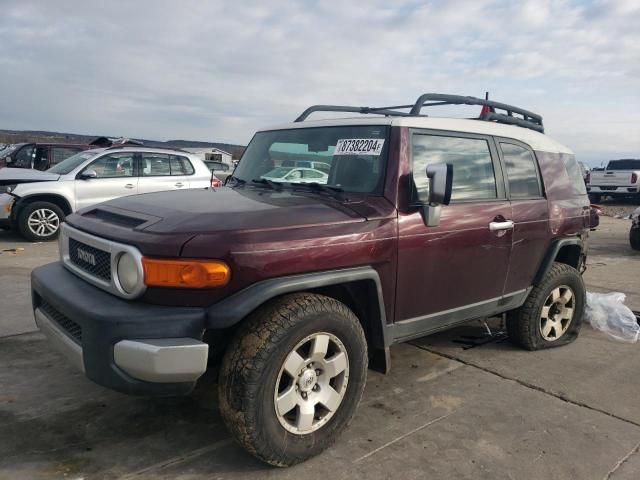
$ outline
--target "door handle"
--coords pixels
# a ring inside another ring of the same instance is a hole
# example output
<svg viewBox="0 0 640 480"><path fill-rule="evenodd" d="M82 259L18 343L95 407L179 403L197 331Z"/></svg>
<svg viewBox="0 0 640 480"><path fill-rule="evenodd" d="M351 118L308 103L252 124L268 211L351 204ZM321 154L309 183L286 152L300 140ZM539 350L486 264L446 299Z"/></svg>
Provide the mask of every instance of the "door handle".
<svg viewBox="0 0 640 480"><path fill-rule="evenodd" d="M134 184L127 184L126 183L125 188L129 189L133 189L134 188Z"/></svg>
<svg viewBox="0 0 640 480"><path fill-rule="evenodd" d="M175 183L175 186L179 188L183 187L184 185L184 184L180 182L176 182L178 183Z"/></svg>
<svg viewBox="0 0 640 480"><path fill-rule="evenodd" d="M489 230L492 231L510 230L514 228L514 222L510 220L505 220L507 221L494 221L489 223Z"/></svg>

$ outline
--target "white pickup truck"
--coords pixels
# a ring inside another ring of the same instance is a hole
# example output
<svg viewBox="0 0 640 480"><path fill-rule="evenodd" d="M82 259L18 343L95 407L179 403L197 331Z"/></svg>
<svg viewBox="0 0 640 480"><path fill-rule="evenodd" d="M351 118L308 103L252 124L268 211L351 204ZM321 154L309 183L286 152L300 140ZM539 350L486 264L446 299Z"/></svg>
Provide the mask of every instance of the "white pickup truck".
<svg viewBox="0 0 640 480"><path fill-rule="evenodd" d="M598 203L603 196L619 197L640 196L640 159L621 159L609 161L607 167L603 170L595 169L591 171L587 181L587 191L592 202Z"/></svg>

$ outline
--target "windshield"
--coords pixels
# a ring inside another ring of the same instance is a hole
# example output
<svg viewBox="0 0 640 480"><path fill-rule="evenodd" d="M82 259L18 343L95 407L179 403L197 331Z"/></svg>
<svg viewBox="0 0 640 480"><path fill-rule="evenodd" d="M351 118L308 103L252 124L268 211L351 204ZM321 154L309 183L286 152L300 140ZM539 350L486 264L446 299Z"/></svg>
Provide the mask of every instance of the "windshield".
<svg viewBox="0 0 640 480"><path fill-rule="evenodd" d="M232 177L243 183L250 183L255 180L268 179L285 182L285 186L297 184L316 183L338 188L346 192L381 193L383 186L388 146L388 126L349 126L306 128L260 132L256 134L248 146ZM324 172L318 170L319 165L323 167ZM286 175L289 171L296 175Z"/></svg>
<svg viewBox="0 0 640 480"><path fill-rule="evenodd" d="M47 172L56 174L60 175L64 175L69 173L82 164L87 160L95 156L96 152L87 151L83 151L66 159L53 167L47 170Z"/></svg>
<svg viewBox="0 0 640 480"><path fill-rule="evenodd" d="M13 144L15 145L8 145L2 149L0 149L0 158L4 158L12 152L17 148L17 145Z"/></svg>

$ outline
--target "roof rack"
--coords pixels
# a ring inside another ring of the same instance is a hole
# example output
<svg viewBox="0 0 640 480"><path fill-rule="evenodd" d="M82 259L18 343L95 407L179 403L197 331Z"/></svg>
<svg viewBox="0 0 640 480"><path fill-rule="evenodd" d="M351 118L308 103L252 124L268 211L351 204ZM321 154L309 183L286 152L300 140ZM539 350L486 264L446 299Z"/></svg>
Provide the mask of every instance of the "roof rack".
<svg viewBox="0 0 640 480"><path fill-rule="evenodd" d="M375 114L387 116L398 116L407 117L426 116L421 114L422 108L427 107L449 105L477 105L485 107L477 120L488 121L518 126L545 133L541 116L525 109L502 103L470 96L452 95L446 94L428 93L420 96L414 104L383 107L367 107L324 105L315 105L307 108L294 122L303 122L312 113L321 111L328 112L347 112L365 114ZM398 111L398 109L410 109L409 112ZM495 110L505 111L499 113Z"/></svg>

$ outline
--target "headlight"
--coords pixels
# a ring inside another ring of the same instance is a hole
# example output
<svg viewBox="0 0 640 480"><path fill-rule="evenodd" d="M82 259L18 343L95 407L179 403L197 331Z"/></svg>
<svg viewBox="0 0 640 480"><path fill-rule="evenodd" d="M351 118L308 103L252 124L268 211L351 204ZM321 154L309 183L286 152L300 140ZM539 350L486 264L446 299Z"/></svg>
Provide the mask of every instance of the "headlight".
<svg viewBox="0 0 640 480"><path fill-rule="evenodd" d="M139 286L140 278L138 266L136 261L133 256L127 253L122 253L119 258L117 265L117 279L123 291L129 294L135 291L135 289Z"/></svg>

